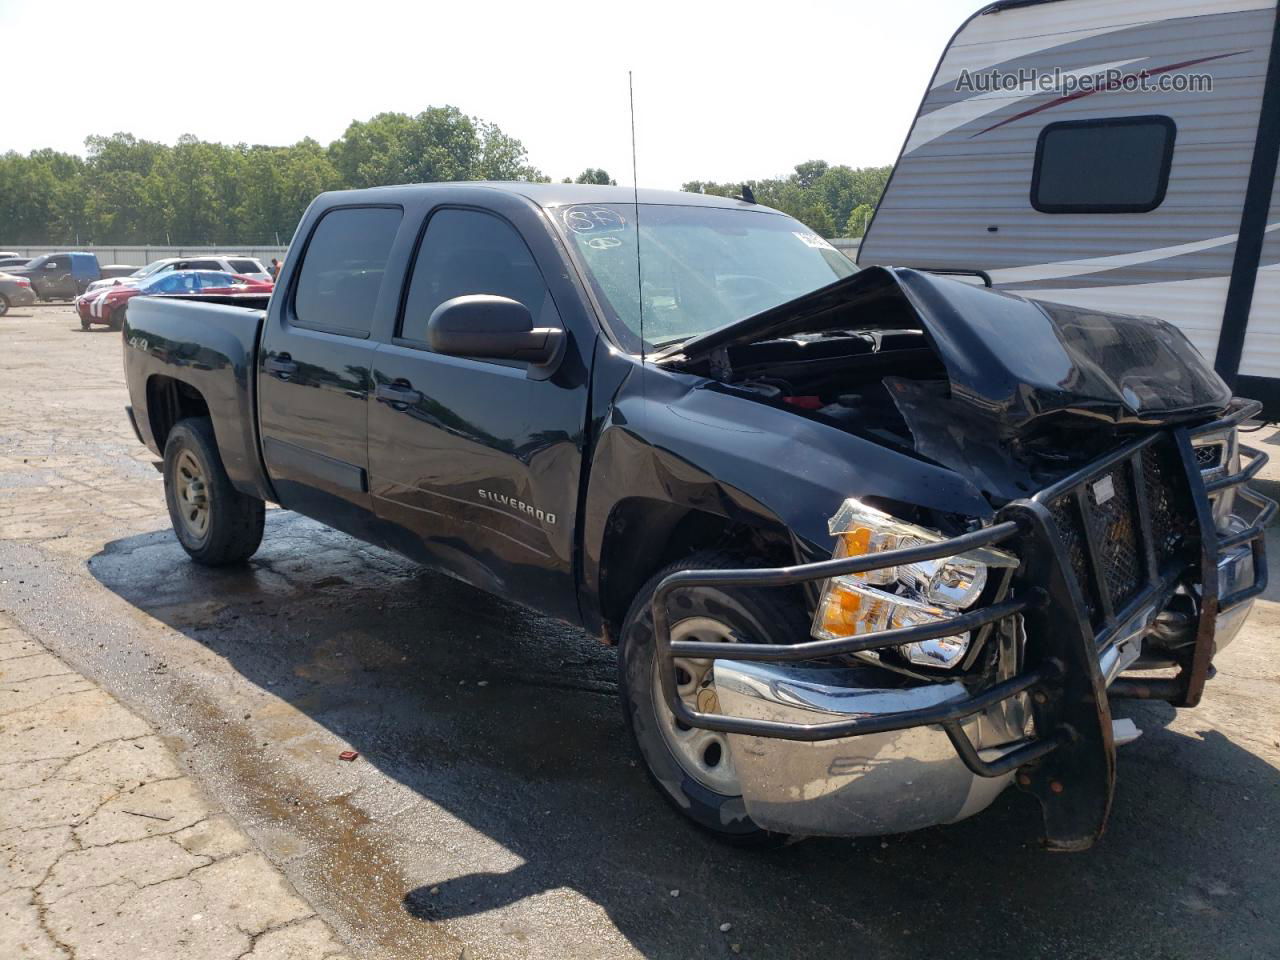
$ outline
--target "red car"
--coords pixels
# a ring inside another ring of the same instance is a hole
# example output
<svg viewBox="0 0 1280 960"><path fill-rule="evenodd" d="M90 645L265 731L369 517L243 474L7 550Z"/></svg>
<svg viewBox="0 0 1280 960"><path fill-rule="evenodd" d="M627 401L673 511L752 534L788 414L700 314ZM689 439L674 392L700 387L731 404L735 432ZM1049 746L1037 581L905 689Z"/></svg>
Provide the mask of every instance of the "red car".
<svg viewBox="0 0 1280 960"><path fill-rule="evenodd" d="M164 272L138 286L124 285L110 287L94 298L82 298L76 303L82 328L87 330L94 323L104 324L113 329L119 329L123 324L128 300L138 295L193 294L270 294L273 290L273 283L226 272L198 270Z"/></svg>

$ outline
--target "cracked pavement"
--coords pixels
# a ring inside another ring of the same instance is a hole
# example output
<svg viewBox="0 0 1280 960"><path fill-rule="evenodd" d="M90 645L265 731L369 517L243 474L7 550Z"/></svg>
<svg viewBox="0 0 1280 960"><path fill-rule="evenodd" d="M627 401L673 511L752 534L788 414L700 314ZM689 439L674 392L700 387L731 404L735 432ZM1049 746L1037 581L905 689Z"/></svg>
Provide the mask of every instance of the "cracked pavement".
<svg viewBox="0 0 1280 960"><path fill-rule="evenodd" d="M124 419L119 333L82 333L67 307L38 307L0 319L0 607L55 657L9 660L27 675L3 709L47 709L52 696L91 697L88 678L154 731L218 816L178 827L187 798L162 769L139 771L129 801L91 781L59 797L41 780L81 747L56 722L31 743L54 749L20 758L0 749L0 788L37 791L14 837L47 836L57 860L34 858L3 903L0 960L12 929L57 940L66 930L34 909L37 886L96 937L138 937L130 952L205 910L184 905L206 892L195 878L235 874L255 848L362 960L674 958L978 955L990 958L1271 958L1280 939L1280 672L1276 659L1279 583L1226 654L1200 708L1181 712L1162 704L1122 704L1145 734L1120 752L1117 797L1107 837L1088 854L1052 857L1038 849L1039 811L1031 799L1011 789L981 816L950 826L887 839L806 841L767 855L724 847L690 828L658 798L633 760L616 699L613 654L566 626L541 618L282 510L269 510L263 548L244 569L210 571L190 565L171 535L158 475ZM232 938L271 922L252 949L292 950L320 921L255 916L226 928ZM124 887L110 881L115 836L146 867ZM220 826L249 838L250 853L233 854ZM260 888L236 879L256 910Z"/></svg>
<svg viewBox="0 0 1280 960"><path fill-rule="evenodd" d="M227 815L211 804L148 724L28 637L8 616L0 615L0 877L0 956L10 960L170 960L180 956L200 960L345 960L345 950L326 925Z"/></svg>

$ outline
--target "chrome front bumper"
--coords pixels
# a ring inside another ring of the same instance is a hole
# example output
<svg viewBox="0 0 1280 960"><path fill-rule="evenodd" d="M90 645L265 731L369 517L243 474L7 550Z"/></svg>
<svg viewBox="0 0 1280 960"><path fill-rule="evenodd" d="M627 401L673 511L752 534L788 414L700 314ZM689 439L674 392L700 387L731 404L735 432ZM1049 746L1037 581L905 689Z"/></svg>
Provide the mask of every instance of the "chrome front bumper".
<svg viewBox="0 0 1280 960"><path fill-rule="evenodd" d="M860 836L898 833L963 819L984 810L1011 781L1013 772L992 778L978 776L965 767L942 726L920 726L889 732L817 742L798 742L730 733L728 740L749 816L763 828L789 834ZM885 716L964 701L969 695L961 683L932 684L908 689L870 689L859 684L861 669L819 669L722 660L715 663L715 684L721 707L728 715L803 724L822 723L857 717ZM1026 741L1023 733L1029 718L1024 693L960 722L983 760L993 760Z"/></svg>

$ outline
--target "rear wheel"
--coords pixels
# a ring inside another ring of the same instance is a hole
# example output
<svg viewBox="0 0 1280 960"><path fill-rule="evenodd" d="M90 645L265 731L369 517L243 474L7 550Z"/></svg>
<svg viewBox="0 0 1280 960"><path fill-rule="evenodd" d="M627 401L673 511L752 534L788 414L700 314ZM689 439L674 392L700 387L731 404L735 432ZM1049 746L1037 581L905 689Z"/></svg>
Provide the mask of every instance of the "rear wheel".
<svg viewBox="0 0 1280 960"><path fill-rule="evenodd" d="M0 318L8 314L10 307L10 302L6 296L0 293Z"/></svg>
<svg viewBox="0 0 1280 960"><path fill-rule="evenodd" d="M207 416L182 420L170 432L164 451L164 477L166 500L174 531L181 545L195 562L212 566L232 564L246 560L257 550L263 535L265 508L263 501L242 493L234 488L221 462L211 422Z"/></svg>
<svg viewBox="0 0 1280 960"><path fill-rule="evenodd" d="M650 607L654 591L663 578L678 570L746 567L742 558L716 551L704 551L657 572L637 595L623 625L619 666L625 717L637 748L655 785L680 812L708 831L735 843L768 846L784 842L788 837L761 829L748 816L728 740L724 734L689 727L676 719L662 699L660 666L656 655ZM669 600L672 639L730 643L741 637L767 643L789 643L805 637L808 631L802 608L783 590L699 587L676 591ZM705 712L719 712L711 659L676 658L673 665L678 695L688 707Z"/></svg>

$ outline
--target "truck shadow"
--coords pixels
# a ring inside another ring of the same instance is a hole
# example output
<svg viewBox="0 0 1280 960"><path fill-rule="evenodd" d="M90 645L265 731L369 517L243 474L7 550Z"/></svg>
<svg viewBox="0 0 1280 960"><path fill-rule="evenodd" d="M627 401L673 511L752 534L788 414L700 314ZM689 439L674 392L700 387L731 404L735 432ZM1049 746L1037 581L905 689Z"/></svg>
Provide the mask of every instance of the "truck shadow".
<svg viewBox="0 0 1280 960"><path fill-rule="evenodd" d="M306 834L309 876L341 874L328 907L385 950L423 955L424 931L446 937L450 921L487 914L502 956L625 956L613 933L592 944L602 919L571 890L595 905L637 952L649 957L731 957L734 943L750 957L1041 955L1121 957L1263 955L1280 939L1280 772L1246 746L1163 704L1124 705L1146 734L1121 753L1118 795L1108 836L1089 854L1051 857L1039 848L1039 807L1009 790L983 815L962 823L903 836L857 840L814 839L767 854L726 847L687 825L649 786L631 754L616 698L614 653L575 631L282 511L271 511L262 551L244 568L209 571L190 564L167 531L116 541L90 561L91 572L109 590L229 663L259 690L251 718L211 693L194 663L170 664L148 677L177 706L179 723L197 733L209 767L233 771L252 827ZM334 773L337 743L349 745L379 773L343 779ZM288 720L294 710L321 727Z"/></svg>

